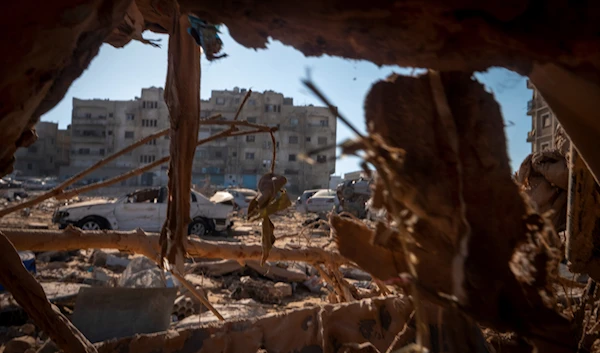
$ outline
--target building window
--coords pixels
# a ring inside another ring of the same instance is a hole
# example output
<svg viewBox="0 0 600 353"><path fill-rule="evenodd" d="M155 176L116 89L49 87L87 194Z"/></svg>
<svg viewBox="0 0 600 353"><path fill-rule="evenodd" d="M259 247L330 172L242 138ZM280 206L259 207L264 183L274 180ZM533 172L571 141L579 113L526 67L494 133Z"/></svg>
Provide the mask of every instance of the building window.
<svg viewBox="0 0 600 353"><path fill-rule="evenodd" d="M309 136L310 137L306 137L305 141L307 142L311 142L311 137Z"/></svg>
<svg viewBox="0 0 600 353"><path fill-rule="evenodd" d="M114 116L113 113L109 113L108 116L110 118L112 118Z"/></svg>
<svg viewBox="0 0 600 353"><path fill-rule="evenodd" d="M289 144L298 144L298 136L289 136L288 141Z"/></svg>
<svg viewBox="0 0 600 353"><path fill-rule="evenodd" d="M551 117L549 113L547 113L542 115L542 125L544 128L552 126L551 125Z"/></svg>
<svg viewBox="0 0 600 353"><path fill-rule="evenodd" d="M170 136L169 135L165 135L164 138L165 140L169 140L170 138Z"/></svg>
<svg viewBox="0 0 600 353"><path fill-rule="evenodd" d="M250 99L247 101L247 105L252 106L256 106L256 100L254 99Z"/></svg>
<svg viewBox="0 0 600 353"><path fill-rule="evenodd" d="M237 152L232 152L232 157L237 157Z"/></svg>
<svg viewBox="0 0 600 353"><path fill-rule="evenodd" d="M135 115L133 114L128 113L127 115L126 113L126 120L129 121L133 121L135 117Z"/></svg>
<svg viewBox="0 0 600 353"><path fill-rule="evenodd" d="M91 113L85 113L85 118L91 118L92 117Z"/></svg>
<svg viewBox="0 0 600 353"><path fill-rule="evenodd" d="M152 140L151 140L147 142L146 141L146 145L154 145L154 147L157 143L156 144L156 139Z"/></svg>
<svg viewBox="0 0 600 353"><path fill-rule="evenodd" d="M33 168L33 167L32 163L28 163L27 165L27 169L30 170L34 169Z"/></svg>
<svg viewBox="0 0 600 353"><path fill-rule="evenodd" d="M249 117L248 116L247 121L250 123L257 123L257 117Z"/></svg>
<svg viewBox="0 0 600 353"><path fill-rule="evenodd" d="M542 144L541 145L541 151L545 151L550 149L550 144L548 143L544 143Z"/></svg>
<svg viewBox="0 0 600 353"><path fill-rule="evenodd" d="M105 154L105 149L99 149L99 155L104 156Z"/></svg>
<svg viewBox="0 0 600 353"><path fill-rule="evenodd" d="M288 157L288 161L296 161L296 154L290 154Z"/></svg>
<svg viewBox="0 0 600 353"><path fill-rule="evenodd" d="M32 146L28 147L28 152L33 153L37 153L37 146Z"/></svg>
<svg viewBox="0 0 600 353"><path fill-rule="evenodd" d="M318 137L318 145L326 145L327 143L327 137Z"/></svg>
<svg viewBox="0 0 600 353"><path fill-rule="evenodd" d="M293 126L297 126L299 121L298 120L297 118L291 118L290 121L290 125Z"/></svg>
<svg viewBox="0 0 600 353"><path fill-rule="evenodd" d="M78 154L83 155L89 155L90 153L90 149L88 148L81 148L78 150Z"/></svg>
<svg viewBox="0 0 600 353"><path fill-rule="evenodd" d="M240 102L240 98L235 98L234 100L235 104L239 104Z"/></svg>
<svg viewBox="0 0 600 353"><path fill-rule="evenodd" d="M329 126L328 121L328 119L324 119L320 120L320 126Z"/></svg>
<svg viewBox="0 0 600 353"><path fill-rule="evenodd" d="M110 137L113 133L113 131L112 130L108 130L107 133Z"/></svg>
<svg viewBox="0 0 600 353"><path fill-rule="evenodd" d="M325 155L317 155L317 163L326 163L327 161L327 156Z"/></svg>
<svg viewBox="0 0 600 353"><path fill-rule="evenodd" d="M225 103L225 98L221 97L217 97L216 100L216 104L219 105L224 105Z"/></svg>
<svg viewBox="0 0 600 353"><path fill-rule="evenodd" d="M222 151L215 151L215 158L222 158Z"/></svg>
<svg viewBox="0 0 600 353"><path fill-rule="evenodd" d="M49 162L52 163L53 163L53 157L49 157Z"/></svg>
<svg viewBox="0 0 600 353"><path fill-rule="evenodd" d="M252 152L246 152L245 157L246 160L254 160L255 156L256 155Z"/></svg>
<svg viewBox="0 0 600 353"><path fill-rule="evenodd" d="M265 104L265 112L277 112L277 106L272 104Z"/></svg>
<svg viewBox="0 0 600 353"><path fill-rule="evenodd" d="M133 139L134 137L134 132L132 131L125 131L124 137L127 139Z"/></svg>
<svg viewBox="0 0 600 353"><path fill-rule="evenodd" d="M246 142L254 143L255 141L255 136L253 135L247 135L246 138Z"/></svg>
<svg viewBox="0 0 600 353"><path fill-rule="evenodd" d="M155 155L140 155L140 162L143 163L151 163L155 161L156 159Z"/></svg>

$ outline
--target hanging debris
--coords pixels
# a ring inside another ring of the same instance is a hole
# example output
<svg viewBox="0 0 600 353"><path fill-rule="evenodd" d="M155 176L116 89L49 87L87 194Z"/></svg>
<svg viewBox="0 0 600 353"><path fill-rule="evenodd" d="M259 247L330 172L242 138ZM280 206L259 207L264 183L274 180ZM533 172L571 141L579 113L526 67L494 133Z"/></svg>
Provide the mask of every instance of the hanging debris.
<svg viewBox="0 0 600 353"><path fill-rule="evenodd" d="M207 60L211 61L223 58L227 56L225 53L217 55L222 49L223 43L218 34L220 33L218 25L211 24L192 15L188 15L188 17L191 27L186 30L194 39L199 46L201 46L206 56Z"/></svg>

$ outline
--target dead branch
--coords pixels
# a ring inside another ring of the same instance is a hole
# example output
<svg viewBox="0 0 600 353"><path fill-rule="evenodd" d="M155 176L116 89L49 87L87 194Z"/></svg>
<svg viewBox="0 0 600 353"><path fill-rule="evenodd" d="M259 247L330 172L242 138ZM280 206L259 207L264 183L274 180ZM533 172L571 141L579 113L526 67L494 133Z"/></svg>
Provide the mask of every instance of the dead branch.
<svg viewBox="0 0 600 353"><path fill-rule="evenodd" d="M219 320L224 321L224 317L213 307L205 296L201 293L188 281L181 275L175 271L171 271L172 275L180 282L184 285L185 288L189 291L208 309L216 316Z"/></svg>
<svg viewBox="0 0 600 353"><path fill-rule="evenodd" d="M63 250L93 249L106 248L132 252L144 255L152 259L156 259L160 249L158 243L158 235L145 232L141 230L131 231L86 231L73 227L68 227L64 230L40 230L18 229L4 229L4 233L17 249L22 250L40 251ZM260 260L262 256L262 247L258 245L249 245L226 242L215 242L193 239L189 239L186 244L186 251L189 256L194 257L214 259ZM268 258L273 261L298 261L312 264L323 263L335 265L347 264L348 260L337 253L329 252L318 247L308 247L300 249L287 249L274 247Z"/></svg>
<svg viewBox="0 0 600 353"><path fill-rule="evenodd" d="M236 121L237 121L238 118L240 113L246 102L250 96L253 90L249 89L243 99L235 115L233 120Z"/></svg>
<svg viewBox="0 0 600 353"><path fill-rule="evenodd" d="M272 143L272 158L270 168L270 173L273 174L274 174L275 167L276 153L276 143L274 135L272 131L271 130L270 135Z"/></svg>
<svg viewBox="0 0 600 353"><path fill-rule="evenodd" d="M162 164L166 163L170 160L170 156L167 156L139 168L134 169L121 175L102 181L64 192L54 196L58 200L69 199L81 194L112 185L155 168ZM276 131L275 127L270 128L262 125L260 130L242 131L236 131L232 129L228 129L206 138L197 141L197 146L214 141L220 138L235 136L239 136ZM16 208L10 212L18 211L21 208Z"/></svg>
<svg viewBox="0 0 600 353"><path fill-rule="evenodd" d="M183 273L183 262L187 232L187 226L190 222L190 190L192 183L192 169L200 124L199 120L200 110L200 51L192 37L188 35L187 30L188 21L187 14L181 14L177 2L173 19L172 32L169 37L168 62L165 96L165 100L169 110L171 131L170 136L170 155L176 157L169 160L168 199L166 220L163 225L160 237L161 251L161 258L165 258L179 273Z"/></svg>
<svg viewBox="0 0 600 353"><path fill-rule="evenodd" d="M53 305L49 302L42 287L29 272L25 269L15 248L6 236L0 232L0 275L0 280L18 303L44 332L64 351L70 353L96 353L96 349L78 329Z"/></svg>
<svg viewBox="0 0 600 353"><path fill-rule="evenodd" d="M169 129L165 129L148 136L99 161L93 165L62 183L53 189L34 198L7 208L0 210L0 217L1 217L24 208L32 206L44 201L52 197L57 196L64 192L65 188L81 180L85 176L111 162L121 156L150 141L165 135L169 132Z"/></svg>

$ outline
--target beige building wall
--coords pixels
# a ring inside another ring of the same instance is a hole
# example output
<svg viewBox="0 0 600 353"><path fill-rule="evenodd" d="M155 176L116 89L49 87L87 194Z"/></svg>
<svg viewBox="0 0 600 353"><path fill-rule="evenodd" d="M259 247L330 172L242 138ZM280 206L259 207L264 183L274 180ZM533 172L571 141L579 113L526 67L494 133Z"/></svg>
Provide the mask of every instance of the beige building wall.
<svg viewBox="0 0 600 353"><path fill-rule="evenodd" d="M305 189L326 188L329 184L330 175L335 173L336 120L326 107L294 106L292 99L274 91L252 92L238 119L263 125L278 126L280 130L275 133L276 145L276 172L286 175L289 181L288 188L291 193L299 193ZM88 100L73 99L70 165L61 169L62 178L69 177L109 155L156 131L169 127L169 113L163 97L164 93L162 88L151 87L143 90L141 96L129 101L116 101L96 99ZM272 158L272 143L269 133L258 134L220 139L197 147L193 170L193 184L202 185L208 177L213 185L221 186L238 185L255 188L259 178L269 170ZM91 178L103 179L118 175L167 155L169 151L169 141L167 137L158 139L117 160L94 174ZM223 120L232 120L247 91L236 87L232 90L213 90L208 100L202 100L201 118L206 118L220 113ZM141 176L125 181L121 185L158 185L167 184L166 164ZM227 125L201 125L198 138L202 139L226 130ZM314 156L315 161L313 165L300 161L300 153L329 146Z"/></svg>
<svg viewBox="0 0 600 353"><path fill-rule="evenodd" d="M38 138L32 145L27 148L18 149L15 155L15 173L22 176L31 177L42 177L57 176L59 172L59 166L66 164L64 151L65 145L64 135L68 134L66 130L58 130L58 123L46 122L39 122L35 127Z"/></svg>
<svg viewBox="0 0 600 353"><path fill-rule="evenodd" d="M532 127L527 136L527 142L530 142L532 147L532 153L555 148L554 143L554 135L559 124L559 123L555 116L541 95L528 80L527 83L527 87L533 90L532 94L532 98L528 103L527 110L527 114L531 116L532 122Z"/></svg>

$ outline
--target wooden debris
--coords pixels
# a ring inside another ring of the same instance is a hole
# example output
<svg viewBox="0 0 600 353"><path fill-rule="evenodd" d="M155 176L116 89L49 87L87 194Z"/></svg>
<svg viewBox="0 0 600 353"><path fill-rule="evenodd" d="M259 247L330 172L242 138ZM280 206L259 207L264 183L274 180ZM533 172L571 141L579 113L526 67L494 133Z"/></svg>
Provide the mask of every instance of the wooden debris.
<svg viewBox="0 0 600 353"><path fill-rule="evenodd" d="M14 298L19 304L43 331L47 333L58 346L67 353L94 353L98 351L57 308L49 302L41 286L22 264L21 260L15 248L4 234L0 233L0 276L0 281L7 290L11 292Z"/></svg>
<svg viewBox="0 0 600 353"><path fill-rule="evenodd" d="M170 159L169 166L168 196L167 215L160 237L161 251L161 258L166 258L171 266L175 266L178 272L183 273L183 260L185 252L185 242L188 232L188 225L190 221L190 189L192 185L192 168L199 128L200 108L200 51L193 39L187 32L189 22L186 14L181 14L177 4L173 15L173 25L169 39L168 67L165 94L165 101L169 109L171 129L170 134L170 154L177 157Z"/></svg>

